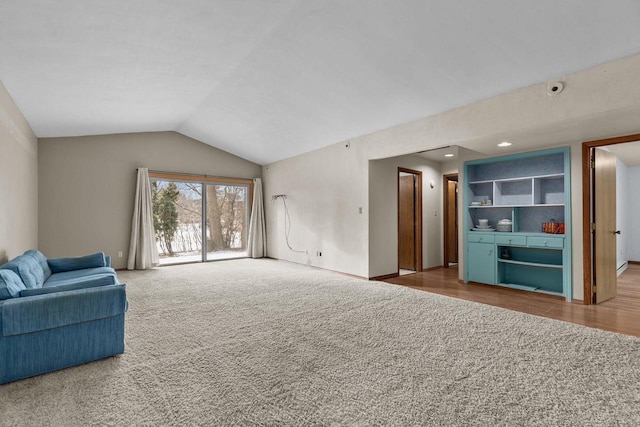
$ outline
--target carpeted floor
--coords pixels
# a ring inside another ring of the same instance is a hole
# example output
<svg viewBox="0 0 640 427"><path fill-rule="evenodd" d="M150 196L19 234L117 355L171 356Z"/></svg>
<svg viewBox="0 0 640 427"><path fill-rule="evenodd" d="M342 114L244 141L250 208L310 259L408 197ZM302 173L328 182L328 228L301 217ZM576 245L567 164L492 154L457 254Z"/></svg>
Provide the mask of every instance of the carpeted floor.
<svg viewBox="0 0 640 427"><path fill-rule="evenodd" d="M369 282L303 266L270 260L236 260L223 262L166 267L144 272L120 272L120 280L127 283L130 306L127 316L126 351L124 355L0 386L0 425L360 425L482 425L598 426L607 425L640 425L640 339L377 282Z"/></svg>

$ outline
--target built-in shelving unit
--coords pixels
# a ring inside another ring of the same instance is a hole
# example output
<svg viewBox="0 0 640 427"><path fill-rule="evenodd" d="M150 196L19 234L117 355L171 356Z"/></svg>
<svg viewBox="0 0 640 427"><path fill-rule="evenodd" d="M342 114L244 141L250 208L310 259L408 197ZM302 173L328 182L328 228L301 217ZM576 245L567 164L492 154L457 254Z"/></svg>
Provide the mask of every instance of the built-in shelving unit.
<svg viewBox="0 0 640 427"><path fill-rule="evenodd" d="M570 206L569 151L567 147L524 154L465 162L465 195L464 202L467 208L465 218L466 237L465 241L467 254L465 280L470 281L562 295L571 300L570 249ZM502 232L478 229L479 219L487 219L490 226L495 227L501 219L512 220L512 232ZM543 234L543 223L549 222L565 223L565 234Z"/></svg>

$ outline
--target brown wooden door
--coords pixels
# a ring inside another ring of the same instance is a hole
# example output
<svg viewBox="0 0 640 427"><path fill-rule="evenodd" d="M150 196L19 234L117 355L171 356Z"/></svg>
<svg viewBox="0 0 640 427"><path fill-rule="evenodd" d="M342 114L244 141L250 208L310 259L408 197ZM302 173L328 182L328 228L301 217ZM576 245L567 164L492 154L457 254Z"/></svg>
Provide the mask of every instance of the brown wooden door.
<svg viewBox="0 0 640 427"><path fill-rule="evenodd" d="M399 222L399 234L398 238L399 252L399 269L416 270L416 249L415 245L416 237L416 229L415 225L416 217L415 207L416 203L415 186L415 175L401 175L399 178L399 198L398 202L399 214L398 218Z"/></svg>
<svg viewBox="0 0 640 427"><path fill-rule="evenodd" d="M446 216L447 214L446 229L448 246L447 244L447 261L451 263L458 263L458 241L457 218L457 182L453 181L448 181L447 196L448 199Z"/></svg>
<svg viewBox="0 0 640 427"><path fill-rule="evenodd" d="M593 261L595 292L595 302L599 303L615 297L617 292L616 251L616 158L614 154L595 147L594 159L595 159L593 196L595 229L594 234L594 263Z"/></svg>

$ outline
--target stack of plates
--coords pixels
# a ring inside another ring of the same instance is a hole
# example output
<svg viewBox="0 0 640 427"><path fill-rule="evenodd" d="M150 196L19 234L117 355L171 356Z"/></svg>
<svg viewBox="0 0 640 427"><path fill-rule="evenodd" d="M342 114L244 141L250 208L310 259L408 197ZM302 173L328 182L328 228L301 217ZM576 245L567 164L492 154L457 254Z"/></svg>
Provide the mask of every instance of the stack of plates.
<svg viewBox="0 0 640 427"><path fill-rule="evenodd" d="M480 225L476 225L476 227L471 229L474 231L495 231L495 229L488 225L484 226Z"/></svg>
<svg viewBox="0 0 640 427"><path fill-rule="evenodd" d="M496 231L501 232L512 232L512 229L513 225L511 220L507 219L503 219L499 221L496 228Z"/></svg>

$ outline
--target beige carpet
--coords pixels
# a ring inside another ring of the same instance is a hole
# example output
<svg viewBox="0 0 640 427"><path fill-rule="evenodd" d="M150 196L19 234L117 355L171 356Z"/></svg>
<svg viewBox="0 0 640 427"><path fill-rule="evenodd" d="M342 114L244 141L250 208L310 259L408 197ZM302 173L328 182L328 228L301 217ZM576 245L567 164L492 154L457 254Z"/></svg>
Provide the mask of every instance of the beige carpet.
<svg viewBox="0 0 640 427"><path fill-rule="evenodd" d="M395 425L570 426L640 425L640 340L629 337L386 284L363 281L320 270L271 260L239 260L169 267L143 272L121 272L120 279L128 284L130 306L127 318L126 353L120 356L0 386L0 425L11 425Z"/></svg>

